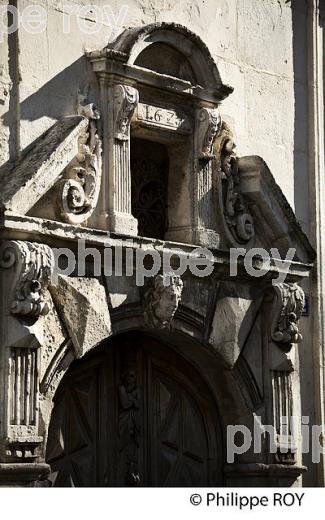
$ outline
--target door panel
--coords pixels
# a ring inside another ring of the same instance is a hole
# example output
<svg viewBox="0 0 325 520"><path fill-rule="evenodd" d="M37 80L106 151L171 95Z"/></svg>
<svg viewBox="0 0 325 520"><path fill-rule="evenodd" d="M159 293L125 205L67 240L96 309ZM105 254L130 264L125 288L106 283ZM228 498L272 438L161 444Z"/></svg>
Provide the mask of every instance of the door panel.
<svg viewBox="0 0 325 520"><path fill-rule="evenodd" d="M185 360L152 338L138 335L122 336L111 341L84 359L74 363L63 380L56 395L49 431L47 451L47 460L52 469L52 481L54 486L126 486L131 485L154 486L191 486L219 484L217 467L222 460L217 452L218 438L218 418L206 387L197 373Z"/></svg>

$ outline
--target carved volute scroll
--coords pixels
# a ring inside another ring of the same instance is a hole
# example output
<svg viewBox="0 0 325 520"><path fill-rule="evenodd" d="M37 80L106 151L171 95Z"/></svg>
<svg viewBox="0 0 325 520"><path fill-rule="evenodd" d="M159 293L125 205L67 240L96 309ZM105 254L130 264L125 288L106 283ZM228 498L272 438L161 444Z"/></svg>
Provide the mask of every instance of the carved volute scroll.
<svg viewBox="0 0 325 520"><path fill-rule="evenodd" d="M65 171L64 178L58 185L58 209L60 217L65 221L72 224L80 224L89 218L95 209L99 195L101 175L101 142L98 133L97 122L100 118L99 112L94 104L92 103L85 105L79 105L78 113L88 119L88 125L85 131L80 134L78 140L78 152L76 156L68 166Z"/></svg>
<svg viewBox="0 0 325 520"><path fill-rule="evenodd" d="M203 159L208 160L214 157L213 148L213 142L217 134L220 129L221 121L221 117L218 109L202 108L199 113L199 128L198 132L199 146L199 159Z"/></svg>
<svg viewBox="0 0 325 520"><path fill-rule="evenodd" d="M128 140L129 138L130 122L135 109L138 103L139 97L138 91L133 87L126 85L114 85L114 135L117 140Z"/></svg>
<svg viewBox="0 0 325 520"><path fill-rule="evenodd" d="M285 350L290 350L293 344L301 342L302 336L299 330L298 325L299 319L303 311L305 299L303 289L295 283L280 283L273 286L275 293L273 319L271 333L272 340Z"/></svg>
<svg viewBox="0 0 325 520"><path fill-rule="evenodd" d="M9 269L13 267L16 273L14 285L14 294L10 309L12 314L32 317L36 318L49 312L48 306L45 300L44 293L51 280L54 267L54 257L51 248L46 245L24 241L11 241L4 243L1 250L0 263L0 267Z"/></svg>
<svg viewBox="0 0 325 520"><path fill-rule="evenodd" d="M183 282L179 275L159 274L148 282L144 296L145 302L145 320L150 327L159 329L170 328L174 316L178 308L179 303L181 299L183 287Z"/></svg>
<svg viewBox="0 0 325 520"><path fill-rule="evenodd" d="M248 209L241 191L240 180L240 176L238 171L237 158L235 150L235 144L233 138L232 133L227 124L223 122L215 141L214 147L217 157L219 170L221 175L221 201L223 208L223 212L226 224L236 243L241 244L246 244L255 236L254 224L254 220Z"/></svg>

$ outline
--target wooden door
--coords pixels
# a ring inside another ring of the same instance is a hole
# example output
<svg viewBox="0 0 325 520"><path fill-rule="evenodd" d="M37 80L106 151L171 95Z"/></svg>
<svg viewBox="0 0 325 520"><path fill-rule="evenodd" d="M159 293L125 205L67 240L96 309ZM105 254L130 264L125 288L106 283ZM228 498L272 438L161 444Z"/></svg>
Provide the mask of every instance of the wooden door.
<svg viewBox="0 0 325 520"><path fill-rule="evenodd" d="M221 454L219 450L218 418L209 391L196 371L182 358L169 348L148 337L133 334L115 338L102 347L97 352L74 364L69 370L61 384L56 395L49 431L47 450L47 460L52 470L51 478L54 486L177 486L220 485L220 474Z"/></svg>

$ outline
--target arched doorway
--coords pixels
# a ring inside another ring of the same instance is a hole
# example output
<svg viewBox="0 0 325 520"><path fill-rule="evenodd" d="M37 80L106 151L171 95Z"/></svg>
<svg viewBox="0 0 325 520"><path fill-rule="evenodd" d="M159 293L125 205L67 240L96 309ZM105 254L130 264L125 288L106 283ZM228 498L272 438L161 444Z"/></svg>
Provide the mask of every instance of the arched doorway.
<svg viewBox="0 0 325 520"><path fill-rule="evenodd" d="M149 336L137 333L126 333L113 338L81 360L75 362L67 372L59 387L54 400L54 407L50 424L46 458L51 467L51 479L54 486L194 486L221 485L222 454L217 410L207 386L196 370L182 357L172 349Z"/></svg>

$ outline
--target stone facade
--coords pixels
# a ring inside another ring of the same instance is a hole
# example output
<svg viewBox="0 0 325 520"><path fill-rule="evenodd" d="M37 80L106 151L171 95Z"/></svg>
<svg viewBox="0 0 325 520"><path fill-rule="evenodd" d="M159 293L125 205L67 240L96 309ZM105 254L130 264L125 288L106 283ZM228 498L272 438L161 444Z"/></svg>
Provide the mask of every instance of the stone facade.
<svg viewBox="0 0 325 520"><path fill-rule="evenodd" d="M302 70L307 61L305 46L297 66L297 33L308 32L320 13L301 2L199 2L157 2L154 10L145 2L130 2L127 20L109 40L104 26L91 35L76 29L76 17L70 19L70 33L58 41L56 36L66 13L56 2L48 3L48 32L54 40L20 31L8 36L0 78L2 86L1 163L1 328L0 483L18 485L193 485L268 486L322 483L322 471L316 471L298 436L284 423L284 417L296 416L299 430L302 415L310 415L312 424L321 418L320 366L313 356L311 347L320 335L320 278L315 280L313 264L320 249L323 241L309 230L318 226L302 186L307 185L308 131L320 136L294 104L301 95L303 112L308 101L307 81ZM264 434L258 453L250 449L228 462L225 445L228 425L245 426L253 434L256 417L276 430L274 451ZM212 269L206 276L188 269L180 275L173 256L198 261L198 247L210 250ZM276 247L282 259L291 247L296 252L285 265L272 261L265 273L256 254ZM175 273L171 276L151 268L147 256L163 262L167 253ZM67 248L77 261L70 273L58 261L57 248ZM142 285L133 263L139 256L151 277ZM121 261L121 272L103 269L109 251L115 267ZM246 271L242 256L251 255L254 273ZM268 41L268 52L261 52L263 39ZM276 281L285 268L288 277ZM234 261L232 250L243 252ZM309 380L316 391L307 390ZM78 246L88 247L88 256ZM69 43L68 52L59 48Z"/></svg>

